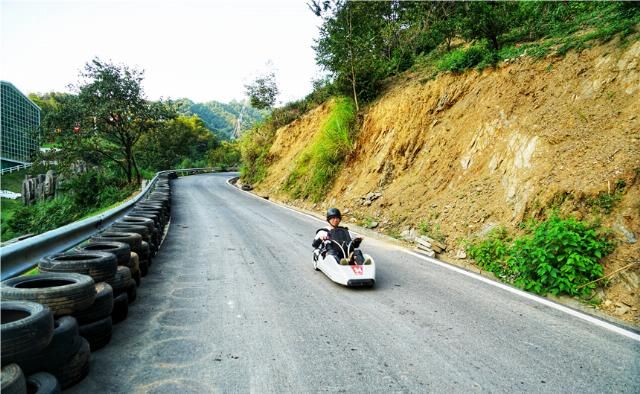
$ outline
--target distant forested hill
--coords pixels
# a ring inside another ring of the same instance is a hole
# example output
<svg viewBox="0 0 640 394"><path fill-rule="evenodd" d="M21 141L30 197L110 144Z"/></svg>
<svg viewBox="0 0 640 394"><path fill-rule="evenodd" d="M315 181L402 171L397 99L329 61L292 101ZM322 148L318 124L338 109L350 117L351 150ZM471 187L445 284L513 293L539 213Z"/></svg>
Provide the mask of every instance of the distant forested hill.
<svg viewBox="0 0 640 394"><path fill-rule="evenodd" d="M197 115L205 122L206 126L222 139L235 139L234 132L236 126L237 120L242 112L241 130L245 130L251 127L266 116L268 112L255 109L248 104L243 108L243 103L235 101L226 104L215 101L211 101L206 103L195 103L188 99L179 99L175 101L179 112L188 115Z"/></svg>

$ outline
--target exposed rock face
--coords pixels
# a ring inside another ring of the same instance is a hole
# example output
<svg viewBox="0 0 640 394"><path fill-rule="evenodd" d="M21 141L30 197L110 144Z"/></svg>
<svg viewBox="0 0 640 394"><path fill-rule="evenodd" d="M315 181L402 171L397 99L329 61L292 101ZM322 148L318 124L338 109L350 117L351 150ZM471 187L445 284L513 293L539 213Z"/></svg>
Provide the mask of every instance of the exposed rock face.
<svg viewBox="0 0 640 394"><path fill-rule="evenodd" d="M640 232L640 134L640 41L623 48L613 43L561 57L552 57L539 61L522 57L483 72L471 71L460 75L448 74L429 80L418 74L404 76L364 111L354 148L326 198L316 209L321 211L329 205L352 209L351 217L369 218L380 222L397 233L425 221L445 235L450 253L462 257L460 242L500 223L513 232L524 219L537 216L550 205L585 220L592 219L593 207L588 205L589 199L602 193L613 193L611 186L619 182L627 185L611 215L602 215L603 225L613 228L617 218L622 217L615 233L620 241L615 253L606 260L605 273L612 272L640 256L640 243L634 241ZM256 188L275 199L289 200L282 188L299 154L314 137L329 111L328 105L323 105L297 121L279 130L270 154L271 165L266 178ZM616 282L606 289L606 296L617 301L630 293L625 286ZM625 319L640 324L640 314L631 308L623 314ZM294 202L308 208L312 204L302 201ZM628 269L638 274L640 266ZM382 197L373 198L372 193L380 193Z"/></svg>

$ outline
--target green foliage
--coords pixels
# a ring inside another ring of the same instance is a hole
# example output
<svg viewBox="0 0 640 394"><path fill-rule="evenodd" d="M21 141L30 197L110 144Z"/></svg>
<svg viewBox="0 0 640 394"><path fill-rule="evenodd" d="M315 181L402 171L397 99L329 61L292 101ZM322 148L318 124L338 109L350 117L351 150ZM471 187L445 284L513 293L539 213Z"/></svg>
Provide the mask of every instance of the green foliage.
<svg viewBox="0 0 640 394"><path fill-rule="evenodd" d="M3 242L14 238L20 235L20 234L13 231L8 224L9 221L14 214L22 205L21 199L14 200L5 198L0 198L0 216L1 214L0 223L1 241Z"/></svg>
<svg viewBox="0 0 640 394"><path fill-rule="evenodd" d="M509 238L505 227L497 227L490 232L485 239L471 244L466 247L470 257L475 260L480 267L495 274L499 277L505 279L511 273L506 261L510 251Z"/></svg>
<svg viewBox="0 0 640 394"><path fill-rule="evenodd" d="M86 64L81 76L81 80L76 87L78 95L68 94L51 94L39 100L43 105L43 123L44 133L48 142L55 143L60 147L60 152L49 160L56 160L64 173L72 163L80 159L91 165L120 167L120 173L131 183L140 180L140 174L134 151L135 146L141 137L167 120L175 117L175 110L164 102L150 102L145 99L141 85L144 73L135 69L102 61L96 58Z"/></svg>
<svg viewBox="0 0 640 394"><path fill-rule="evenodd" d="M28 174L28 170L19 170L21 171L16 171L9 173L3 174L0 178L0 185L2 190L7 190L12 191L17 193L21 193L22 187L22 183L24 179L26 174Z"/></svg>
<svg viewBox="0 0 640 394"><path fill-rule="evenodd" d="M587 199L587 204L596 210L602 212L606 214L610 214L615 206L618 204L622 197L621 193L619 191L613 192L615 193L602 192L594 197Z"/></svg>
<svg viewBox="0 0 640 394"><path fill-rule="evenodd" d="M140 166L155 172L175 168L182 160L187 158L192 161L205 161L209 151L218 147L220 143L214 135L206 127L203 121L198 116L178 116L177 118L168 121L150 131L141 137L135 151Z"/></svg>
<svg viewBox="0 0 640 394"><path fill-rule="evenodd" d="M239 141L239 145L242 163L240 171L243 182L248 183L256 183L265 178L267 172L266 167L268 163L268 153L274 139L277 128L273 115L244 134L242 136Z"/></svg>
<svg viewBox="0 0 640 394"><path fill-rule="evenodd" d="M328 71L337 93L354 97L358 109L358 100L368 101L376 97L383 85L384 79L416 66L433 68L437 71L449 71L461 72L472 67L483 68L494 64L499 60L510 59L523 54L539 59L553 53L562 55L571 50L583 50L594 40L605 42L617 36L621 37L623 44L627 37L637 33L640 22L640 8L637 3L611 2L553 2L533 1L511 2L390 2L359 2L339 0L328 1L314 0L310 5L312 11L323 18L320 34L315 47L317 63ZM471 47L467 50L452 48L456 38L462 38Z"/></svg>
<svg viewBox="0 0 640 394"><path fill-rule="evenodd" d="M271 72L264 75L258 76L252 83L245 85L246 93L247 97L249 97L251 104L254 108L261 109L270 109L275 103L276 98L279 92L274 73Z"/></svg>
<svg viewBox="0 0 640 394"><path fill-rule="evenodd" d="M475 45L468 48L455 50L443 56L437 68L441 71L461 72L474 67L481 69L493 64L497 61L496 53L490 50L484 45Z"/></svg>
<svg viewBox="0 0 640 394"><path fill-rule="evenodd" d="M208 160L209 166L214 167L220 167L225 168L239 165L241 157L239 145L237 142L231 142L223 141L220 146L208 152Z"/></svg>
<svg viewBox="0 0 640 394"><path fill-rule="evenodd" d="M60 191L63 195L48 201L39 202L31 206L25 206L19 201L12 207L13 214L5 219L3 214L2 240L7 239L20 235L31 233L37 234L57 228L100 211L128 198L134 191L136 187L127 183L119 176L103 171L90 171L71 178L65 182ZM5 199L3 199L3 211L5 207Z"/></svg>
<svg viewBox="0 0 640 394"><path fill-rule="evenodd" d="M418 232L420 235L429 236L429 237L439 241L444 242L445 236L441 229L439 224L434 225L430 222L426 220L423 220L418 223Z"/></svg>
<svg viewBox="0 0 640 394"><path fill-rule="evenodd" d="M586 297L595 289L595 284L587 284L602 277L603 268L599 261L614 250L614 246L596 225L588 225L573 218L562 219L554 213L548 220L541 222L532 222L527 228L527 233L523 236L511 241L503 234L491 234L484 240L469 245L467 249L471 257L476 260L477 264L521 288L540 294L565 294Z"/></svg>
<svg viewBox="0 0 640 394"><path fill-rule="evenodd" d="M16 234L25 234L30 233L39 234L65 225L81 218L87 211L75 205L74 199L70 197L61 197L48 201L38 203L32 206L22 206L16 210L8 223L12 232Z"/></svg>
<svg viewBox="0 0 640 394"><path fill-rule="evenodd" d="M285 188L294 198L310 198L314 201L320 201L323 197L331 182L338 173L344 159L351 150L353 142L352 130L355 119L355 110L354 103L348 98L336 98L331 113L323 125L318 137L301 154L297 160L294 168L288 177Z"/></svg>
<svg viewBox="0 0 640 394"><path fill-rule="evenodd" d="M476 2L468 2L464 10L462 18L464 20L462 30L462 34L466 39L488 40L492 50L496 51L500 49L500 37L515 27L519 23L521 16L519 9L519 4L515 2L480 1Z"/></svg>
<svg viewBox="0 0 640 394"><path fill-rule="evenodd" d="M108 174L103 171L91 170L73 177L61 185L61 192L71 200L74 206L78 207L82 210L104 207L125 199L134 191L136 187L128 184L112 174Z"/></svg>
<svg viewBox="0 0 640 394"><path fill-rule="evenodd" d="M187 99L181 99L174 102L179 113L187 117L195 115L201 118L207 128L213 132L220 140L228 140L236 138L235 132L239 121L240 123L238 132L249 130L268 115L267 111L256 109L244 102L232 101L228 103L223 103L215 101L211 101L204 103L196 103Z"/></svg>

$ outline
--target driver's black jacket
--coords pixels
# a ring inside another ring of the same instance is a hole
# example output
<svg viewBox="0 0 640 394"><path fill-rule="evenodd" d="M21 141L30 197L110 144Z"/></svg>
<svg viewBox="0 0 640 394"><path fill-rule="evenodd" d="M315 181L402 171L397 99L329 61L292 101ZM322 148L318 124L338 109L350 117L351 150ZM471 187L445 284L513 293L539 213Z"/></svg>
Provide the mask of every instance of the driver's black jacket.
<svg viewBox="0 0 640 394"><path fill-rule="evenodd" d="M343 248L345 252L349 253L348 247L352 240L347 227L338 227L336 228L323 228L316 231L316 235L320 232L324 232L328 233L329 239L338 243ZM337 257L339 259L345 257L341 248L333 242L329 242L325 244L326 246L326 252ZM323 244L323 240L319 238L314 238L312 245L314 248L318 248ZM351 244L352 248L359 245Z"/></svg>

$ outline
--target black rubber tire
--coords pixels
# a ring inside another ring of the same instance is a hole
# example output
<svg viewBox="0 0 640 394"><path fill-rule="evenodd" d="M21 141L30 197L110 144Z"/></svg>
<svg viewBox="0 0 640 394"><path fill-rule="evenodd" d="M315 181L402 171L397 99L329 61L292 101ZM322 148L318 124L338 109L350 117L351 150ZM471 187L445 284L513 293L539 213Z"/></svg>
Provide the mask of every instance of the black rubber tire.
<svg viewBox="0 0 640 394"><path fill-rule="evenodd" d="M162 228L162 223L161 223L159 215L151 212L140 211L134 210L129 213L125 218L140 219L147 219L152 220L156 229L160 232Z"/></svg>
<svg viewBox="0 0 640 394"><path fill-rule="evenodd" d="M155 240L156 233L158 232L158 227L153 219L131 216L128 215L121 219L116 222L118 224L125 224L137 226L145 226L151 235L152 240L156 241Z"/></svg>
<svg viewBox="0 0 640 394"><path fill-rule="evenodd" d="M143 225L147 227L151 231L157 228L156 222L153 219L128 215L125 216L125 217L117 221L116 223L128 224L139 225Z"/></svg>
<svg viewBox="0 0 640 394"><path fill-rule="evenodd" d="M94 282L90 276L74 273L43 273L38 275L16 277L3 281L0 285L0 295L3 300L20 300L37 302L47 305L55 316L69 315L76 311L85 309L92 305L95 299L96 293Z"/></svg>
<svg viewBox="0 0 640 394"><path fill-rule="evenodd" d="M44 371L49 372L54 371L69 360L78 350L81 343L79 340L79 331L77 322L75 318L71 316L64 316L55 320L54 329L51 341L42 351L30 357L16 361L23 370L25 374L29 375L37 372Z"/></svg>
<svg viewBox="0 0 640 394"><path fill-rule="evenodd" d="M71 316L75 317L79 325L88 324L105 318L106 317L111 315L114 305L114 296L112 287L107 282L100 282L95 285L97 294L93 304L88 308L81 311L74 312Z"/></svg>
<svg viewBox="0 0 640 394"><path fill-rule="evenodd" d="M145 241L143 241L142 244L140 254L141 252L141 255L142 259L146 259L151 257L151 253L152 245Z"/></svg>
<svg viewBox="0 0 640 394"><path fill-rule="evenodd" d="M52 372L58 380L60 385L63 390L74 385L84 379L88 375L89 371L90 347L89 342L85 339L81 337L77 337L80 343L79 350L73 355L69 361L61 366L56 372Z"/></svg>
<svg viewBox="0 0 640 394"><path fill-rule="evenodd" d="M136 217L127 215L122 219L115 223L122 224L144 225L149 230L152 243L156 246L153 252L155 253L159 244L161 240L161 235L159 230L160 226L152 219L143 217Z"/></svg>
<svg viewBox="0 0 640 394"><path fill-rule="evenodd" d="M0 374L0 392L3 394L24 394L27 392L26 385L26 381L23 373L20 367L16 364L10 364L2 367Z"/></svg>
<svg viewBox="0 0 640 394"><path fill-rule="evenodd" d="M2 301L0 304L1 314L0 336L1 350L1 363L3 366L24 358L29 357L42 351L49 343L53 335L54 325L53 315L48 307L38 303L27 301Z"/></svg>
<svg viewBox="0 0 640 394"><path fill-rule="evenodd" d="M76 249L79 250L91 252L96 251L108 252L112 253L116 256L118 265L122 265L126 266L128 265L131 249L129 244L121 242L112 242L100 241L102 242L95 241L81 246Z"/></svg>
<svg viewBox="0 0 640 394"><path fill-rule="evenodd" d="M131 214L134 215L141 214L148 215L152 215L156 217L160 224L161 231L163 231L167 223L167 219L163 216L162 208L142 207L136 207Z"/></svg>
<svg viewBox="0 0 640 394"><path fill-rule="evenodd" d="M116 273L117 265L117 257L112 253L94 251L92 252L73 252L57 254L42 259L38 265L40 272L78 273L93 277L95 283L111 280Z"/></svg>
<svg viewBox="0 0 640 394"><path fill-rule="evenodd" d="M112 241L123 242L129 244L132 252L137 252L140 250L142 239L142 237L138 234L130 232L125 232L105 231L91 238L92 241Z"/></svg>
<svg viewBox="0 0 640 394"><path fill-rule="evenodd" d="M136 225L137 224L133 224L119 223L117 222L109 227L109 231L113 230L116 231L132 232L141 235L143 240L149 242L151 233L149 229L144 225L140 224Z"/></svg>
<svg viewBox="0 0 640 394"><path fill-rule="evenodd" d="M139 260L139 264L141 277L143 277L147 276L149 270L148 261L149 260Z"/></svg>
<svg viewBox="0 0 640 394"><path fill-rule="evenodd" d="M147 201L149 202L145 202L139 203L135 206L138 208L150 209L154 210L158 212L162 215L165 225L169 218L169 213L168 209L159 202Z"/></svg>
<svg viewBox="0 0 640 394"><path fill-rule="evenodd" d="M136 281L132 279L130 282L128 288L127 286L128 303L131 304L136 301L137 295L137 285Z"/></svg>
<svg viewBox="0 0 640 394"><path fill-rule="evenodd" d="M139 286L140 286L142 277L140 267L139 257L136 252L132 252L131 257L131 271L132 277L136 282L138 287Z"/></svg>
<svg viewBox="0 0 640 394"><path fill-rule="evenodd" d="M157 202L162 203L163 206L170 210L171 204L170 197L168 194L160 192L152 192L147 201Z"/></svg>
<svg viewBox="0 0 640 394"><path fill-rule="evenodd" d="M41 372L28 376L26 381L27 389L26 389L28 394L57 394L61 393L60 385L56 377L50 373L44 372Z"/></svg>
<svg viewBox="0 0 640 394"><path fill-rule="evenodd" d="M128 298L128 293L125 292L118 295L114 300L114 307L111 316L113 325L125 320L127 319L128 313L128 307L129 303ZM135 289L135 282L134 287Z"/></svg>
<svg viewBox="0 0 640 394"><path fill-rule="evenodd" d="M132 277L135 282L137 287L139 287L141 284L142 280L142 276L140 271L138 271L134 273L133 272Z"/></svg>
<svg viewBox="0 0 640 394"><path fill-rule="evenodd" d="M151 251L155 250L156 246L152 238L152 234L147 227L143 225L121 224L115 224L110 227L110 230L117 231L131 232L136 233L142 236L142 244L144 245L145 241L149 246Z"/></svg>
<svg viewBox="0 0 640 394"><path fill-rule="evenodd" d="M91 323L79 326L79 330L80 336L84 338L89 342L91 351L93 352L102 348L110 342L112 335L112 319L110 315L108 317Z"/></svg>
<svg viewBox="0 0 640 394"><path fill-rule="evenodd" d="M113 296L115 297L123 292L126 292L126 289L132 277L131 271L128 267L118 266L118 271L112 282L108 282L111 286L113 290Z"/></svg>

